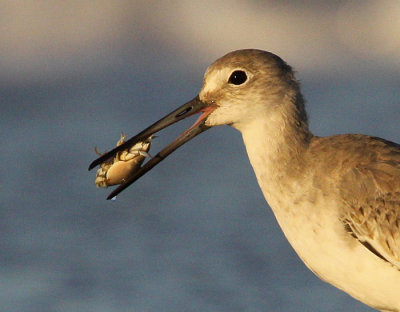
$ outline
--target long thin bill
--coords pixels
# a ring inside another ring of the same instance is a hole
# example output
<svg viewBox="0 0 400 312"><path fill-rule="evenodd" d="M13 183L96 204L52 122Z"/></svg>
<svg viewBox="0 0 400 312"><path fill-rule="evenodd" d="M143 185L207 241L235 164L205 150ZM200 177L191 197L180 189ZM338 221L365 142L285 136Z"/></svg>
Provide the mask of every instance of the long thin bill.
<svg viewBox="0 0 400 312"><path fill-rule="evenodd" d="M201 111L201 110L207 106L207 105L200 100L198 96L180 107L164 117L145 129L135 136L131 138L121 145L115 148L104 154L92 162L89 166L88 171L107 160L114 157L118 152L129 149L132 146L138 142L146 139L153 134L183 119Z"/></svg>
<svg viewBox="0 0 400 312"><path fill-rule="evenodd" d="M113 198L149 171L155 166L178 148L202 132L203 132L211 128L206 126L202 119L198 124L198 122L194 125L188 129L180 136L175 140L163 149L146 163L143 167L140 168L136 171L113 191L107 198L109 200ZM199 120L205 114L203 113Z"/></svg>
<svg viewBox="0 0 400 312"><path fill-rule="evenodd" d="M106 199L112 199L130 185L150 170L174 151L181 146L202 132L203 132L210 128L204 124L207 117L216 107L208 105L200 100L198 96L192 100L183 105L127 141L123 144L106 153L91 163L89 167L89 170L109 159L115 156L119 151L128 149L129 148L138 142L146 139L151 135L163 129L168 126L196 113L202 112L202 113L196 122L189 128L185 131L175 140L163 149L146 163L145 165L137 170L113 191Z"/></svg>

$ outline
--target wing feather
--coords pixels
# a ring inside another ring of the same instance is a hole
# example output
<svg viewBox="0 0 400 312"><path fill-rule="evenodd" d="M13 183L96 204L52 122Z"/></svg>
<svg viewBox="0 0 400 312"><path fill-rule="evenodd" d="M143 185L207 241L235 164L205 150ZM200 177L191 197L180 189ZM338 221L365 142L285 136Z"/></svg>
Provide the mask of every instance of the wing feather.
<svg viewBox="0 0 400 312"><path fill-rule="evenodd" d="M399 154L393 155L393 147L388 146L388 153L382 155L372 162L361 163L349 170L343 177L340 187L342 197L347 209L344 209L343 221L351 232L361 243L378 256L389 262L400 270L400 159Z"/></svg>

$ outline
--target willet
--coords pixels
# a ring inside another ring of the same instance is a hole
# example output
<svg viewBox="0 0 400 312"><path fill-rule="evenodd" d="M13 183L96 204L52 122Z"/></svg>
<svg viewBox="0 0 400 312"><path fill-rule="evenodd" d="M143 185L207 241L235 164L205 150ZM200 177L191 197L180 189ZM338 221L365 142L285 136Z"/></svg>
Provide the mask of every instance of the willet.
<svg viewBox="0 0 400 312"><path fill-rule="evenodd" d="M262 191L286 237L304 263L319 277L368 305L382 311L400 311L400 145L375 137L349 134L326 137L316 137L309 131L303 98L292 70L282 59L271 53L258 50L242 50L232 52L215 61L206 71L203 86L198 96L144 130L123 144L94 161L89 168L93 168L123 150L176 122L196 113L201 113L199 119L179 137L126 179L108 198L112 198L152 168L177 148L201 132L218 125L230 125L241 132L249 158Z"/></svg>

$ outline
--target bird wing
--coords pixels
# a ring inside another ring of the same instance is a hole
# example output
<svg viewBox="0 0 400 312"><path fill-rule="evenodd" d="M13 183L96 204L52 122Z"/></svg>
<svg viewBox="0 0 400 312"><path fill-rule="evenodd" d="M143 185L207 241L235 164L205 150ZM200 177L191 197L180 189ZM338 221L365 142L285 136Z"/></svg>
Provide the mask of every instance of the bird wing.
<svg viewBox="0 0 400 312"><path fill-rule="evenodd" d="M343 211L343 222L345 223L346 229L366 247L378 256L390 263L395 267L400 270L400 150L398 145L390 144L381 141L377 142L380 147L379 151L367 151L374 156L366 161L356 161L357 165L348 170L343 176L339 187L342 199L347 207Z"/></svg>

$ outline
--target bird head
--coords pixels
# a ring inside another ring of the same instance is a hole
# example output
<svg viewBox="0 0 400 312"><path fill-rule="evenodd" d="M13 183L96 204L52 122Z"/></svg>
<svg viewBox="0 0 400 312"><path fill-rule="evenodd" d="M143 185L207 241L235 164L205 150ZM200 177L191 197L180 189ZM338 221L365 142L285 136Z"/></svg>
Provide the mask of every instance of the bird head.
<svg viewBox="0 0 400 312"><path fill-rule="evenodd" d="M261 116L275 116L274 112L281 110L284 97L295 96L298 91L298 86L291 69L282 59L270 52L252 49L231 52L217 60L207 68L205 75L202 88L198 95L193 99L167 115L121 145L106 153L91 163L89 170L115 156L118 152L128 149L139 141L145 140L155 133L173 124L194 114L201 114L196 122L171 143L162 150L125 180L120 186L111 193L108 199L112 198L151 169L180 146L211 127L219 125L230 125L240 130L244 125ZM289 103L295 103L292 101L285 101Z"/></svg>

